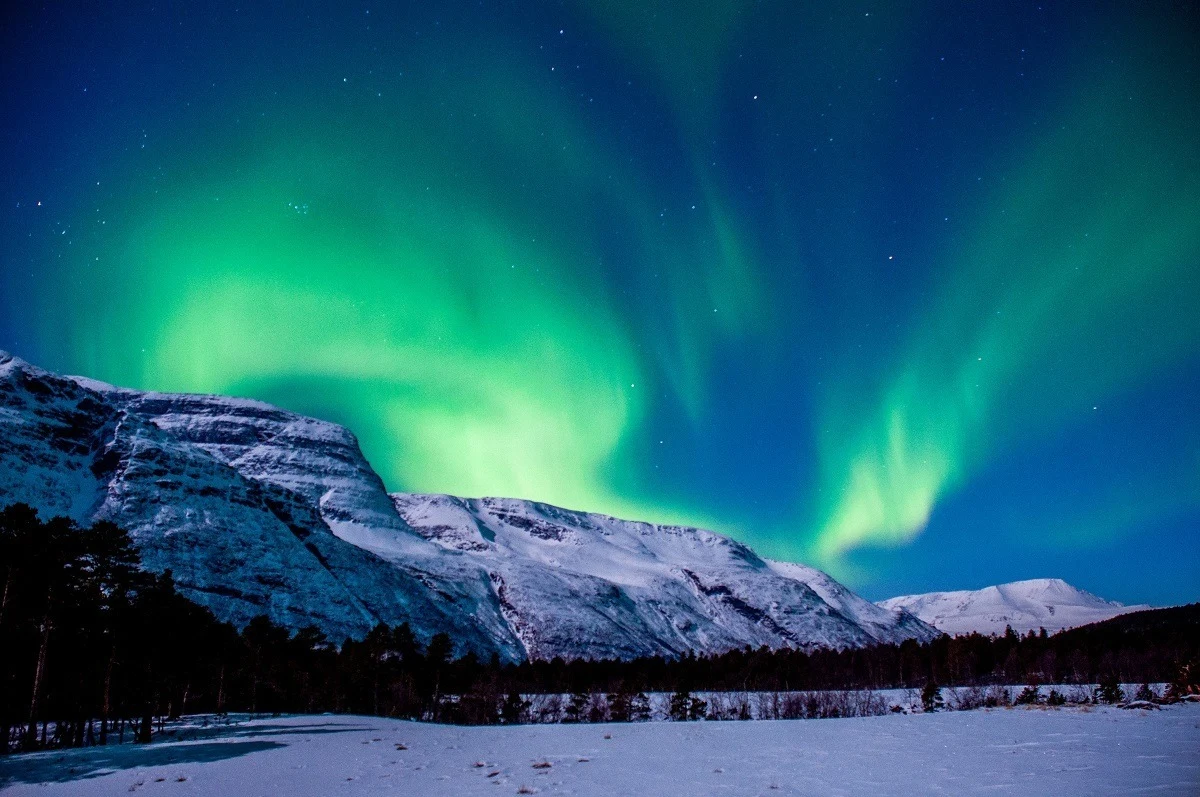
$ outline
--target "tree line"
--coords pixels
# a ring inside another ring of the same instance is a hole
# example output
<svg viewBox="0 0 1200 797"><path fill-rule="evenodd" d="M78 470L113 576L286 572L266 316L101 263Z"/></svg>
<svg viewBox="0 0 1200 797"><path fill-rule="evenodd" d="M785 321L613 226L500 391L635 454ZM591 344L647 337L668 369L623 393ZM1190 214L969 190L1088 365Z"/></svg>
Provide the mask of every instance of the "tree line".
<svg viewBox="0 0 1200 797"><path fill-rule="evenodd" d="M629 661L552 659L510 664L457 651L446 633L420 640L407 625L374 627L362 640L329 641L315 626L292 631L259 616L239 630L177 592L170 571L158 575L144 570L128 532L106 521L83 527L66 518L41 519L32 508L19 503L0 511L0 729L5 751L149 740L165 720L191 713L355 713L459 723L518 723L551 716L552 721L635 721L650 717L648 693L673 693L666 710L676 720L713 716L718 698L701 699L693 693L767 693L802 702L806 716L836 716L860 710L848 691L954 685L1176 682L1176 691L1195 691L1200 653L1200 604L1133 614L1057 634L970 635L849 650L738 649L710 656L650 657ZM727 707L728 718L748 718L745 702ZM769 706L755 716L791 716ZM816 697L841 690L839 699Z"/></svg>

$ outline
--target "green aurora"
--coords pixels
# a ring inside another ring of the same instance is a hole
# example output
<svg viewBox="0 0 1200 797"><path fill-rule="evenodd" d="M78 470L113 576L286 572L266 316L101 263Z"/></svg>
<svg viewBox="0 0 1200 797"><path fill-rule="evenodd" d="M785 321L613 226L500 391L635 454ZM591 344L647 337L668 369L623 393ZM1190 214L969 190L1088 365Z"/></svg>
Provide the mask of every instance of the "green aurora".
<svg viewBox="0 0 1200 797"><path fill-rule="evenodd" d="M807 560L869 591L931 589L1045 575L1023 569L1031 556L1079 564L1083 586L1166 601L1194 587L1200 500L1200 435L1195 408L1178 398L1200 386L1200 83L1193 8L1182 21L1132 3L1101 11L957 8L799 10L787 5L650 3L505 10L437 5L284 16L283 10L143 12L161 36L134 35L122 19L42 20L58 47L13 46L5 57L6 103L19 123L6 140L0 345L42 365L138 388L248 395L350 425L390 490L517 496L617 515L716 528L771 556ZM1097 574L1099 560L1141 538L1185 551L1154 597ZM953 577L912 565L953 537L963 549L996 548L987 565L947 552ZM1075 463L1064 449L1136 451L1132 458ZM93 25L118 59L84 40ZM19 87L13 77L33 65L38 85ZM1017 475L1024 470L1055 475L1037 486ZM1018 518L1008 500L1032 507Z"/></svg>

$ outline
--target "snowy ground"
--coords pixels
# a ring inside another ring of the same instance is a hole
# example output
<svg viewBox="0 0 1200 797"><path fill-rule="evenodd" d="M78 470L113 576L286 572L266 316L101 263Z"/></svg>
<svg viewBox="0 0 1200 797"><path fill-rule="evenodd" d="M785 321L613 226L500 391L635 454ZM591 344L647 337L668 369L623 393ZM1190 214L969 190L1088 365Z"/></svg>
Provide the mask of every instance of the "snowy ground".
<svg viewBox="0 0 1200 797"><path fill-rule="evenodd" d="M960 794L1084 795L1146 793L1200 795L1200 703L1149 712L1107 708L1046 710L1021 708L829 720L455 727L351 716L299 716L248 721L221 727L177 729L174 741L30 754L0 760L0 789L7 795L176 795L325 797L331 795L497 795L521 793L593 795Z"/></svg>

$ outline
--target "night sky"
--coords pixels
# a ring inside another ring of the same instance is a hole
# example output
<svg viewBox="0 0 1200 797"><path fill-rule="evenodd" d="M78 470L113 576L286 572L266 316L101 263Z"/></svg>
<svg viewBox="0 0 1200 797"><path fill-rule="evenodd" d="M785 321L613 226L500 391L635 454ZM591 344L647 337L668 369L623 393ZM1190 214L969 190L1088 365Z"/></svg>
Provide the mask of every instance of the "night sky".
<svg viewBox="0 0 1200 797"><path fill-rule="evenodd" d="M139 388L246 395L349 425L389 489L523 497L627 517L707 526L751 543L761 554L819 565L870 597L1054 576L1113 599L1164 604L1200 599L1200 10L1194 2L846 3L749 2L439 3L178 3L81 9L21 2L0 11L0 346L40 366Z"/></svg>

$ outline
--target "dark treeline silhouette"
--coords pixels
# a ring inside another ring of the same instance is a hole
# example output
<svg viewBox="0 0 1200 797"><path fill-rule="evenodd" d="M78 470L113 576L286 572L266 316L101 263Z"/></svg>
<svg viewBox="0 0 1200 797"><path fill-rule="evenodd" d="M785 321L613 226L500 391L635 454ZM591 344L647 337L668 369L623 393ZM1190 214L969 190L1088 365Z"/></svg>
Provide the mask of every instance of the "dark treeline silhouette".
<svg viewBox="0 0 1200 797"><path fill-rule="evenodd" d="M170 573L144 572L128 533L106 521L84 528L65 518L42 521L34 510L20 503L0 511L0 724L5 751L148 740L163 721L188 713L341 712L464 723L531 722L530 695L572 695L555 716L565 721L648 719L647 692L673 692L669 715L679 720L705 717L704 704L690 692L785 692L925 687L929 685L1176 682L1176 691L1194 691L1200 653L1200 604L1138 613L1057 634L942 637L926 645L912 642L847 651L742 649L711 656L668 659L545 661L505 664L469 653L456 659L453 642L445 633L420 641L407 626L377 626L363 639L332 644L316 627L292 632L259 617L239 631L177 593ZM601 712L588 696L604 696Z"/></svg>

